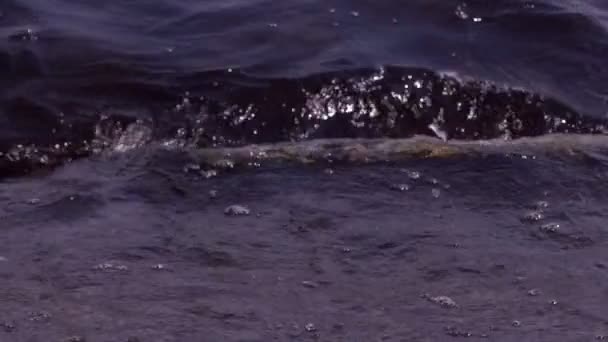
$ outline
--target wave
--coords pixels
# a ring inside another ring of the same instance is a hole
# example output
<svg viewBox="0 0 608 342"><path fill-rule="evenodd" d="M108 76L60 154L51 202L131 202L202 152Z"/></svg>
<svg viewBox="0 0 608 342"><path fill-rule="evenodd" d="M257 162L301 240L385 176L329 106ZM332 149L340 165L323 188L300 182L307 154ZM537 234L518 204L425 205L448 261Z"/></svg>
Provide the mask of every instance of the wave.
<svg viewBox="0 0 608 342"><path fill-rule="evenodd" d="M446 142L427 136L417 136L405 139L326 139L298 142L288 142L272 144L250 145L241 147L189 149L188 154L195 163L197 171L200 167L214 170L231 169L238 167L258 167L266 163L283 162L307 164L312 163L364 163L395 162L405 160L435 158L483 157L500 154L532 159L543 156L552 156L564 159L571 158L600 157L604 161L608 160L605 156L608 151L608 136L600 136L569 134L552 134L539 137L529 137L511 141L500 139L473 141L452 141Z"/></svg>
<svg viewBox="0 0 608 342"><path fill-rule="evenodd" d="M560 101L521 89L515 89L482 81L463 79L454 74L433 72L425 69L387 66L377 69L363 69L324 73L300 78L256 78L238 70L223 70L182 76L163 81L174 86L165 88L166 98L176 98L173 102L155 110L149 108L139 99L124 106L118 105L100 109L94 114L77 112L67 115L41 100L37 102L24 97L4 97L0 110L5 111L3 128L7 133L0 142L0 175L17 175L106 151L124 151L154 143L190 148L214 148L233 147L255 144L343 138L358 139L399 139L422 135L448 140L478 141L492 139L510 140L549 134L605 134L606 120L583 115ZM147 98L159 108L158 96L136 83L114 84L114 92L134 93L141 90L141 98Z"/></svg>

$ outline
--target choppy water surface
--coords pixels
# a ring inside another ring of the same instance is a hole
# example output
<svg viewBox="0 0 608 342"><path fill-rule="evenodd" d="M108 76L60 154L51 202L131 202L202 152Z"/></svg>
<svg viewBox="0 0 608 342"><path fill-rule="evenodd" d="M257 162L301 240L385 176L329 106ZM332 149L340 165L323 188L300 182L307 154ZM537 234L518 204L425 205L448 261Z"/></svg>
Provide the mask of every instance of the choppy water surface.
<svg viewBox="0 0 608 342"><path fill-rule="evenodd" d="M440 341L456 339L500 341L588 341L608 339L607 169L608 6L602 1L373 1L121 1L7 0L0 4L0 280L0 341Z"/></svg>

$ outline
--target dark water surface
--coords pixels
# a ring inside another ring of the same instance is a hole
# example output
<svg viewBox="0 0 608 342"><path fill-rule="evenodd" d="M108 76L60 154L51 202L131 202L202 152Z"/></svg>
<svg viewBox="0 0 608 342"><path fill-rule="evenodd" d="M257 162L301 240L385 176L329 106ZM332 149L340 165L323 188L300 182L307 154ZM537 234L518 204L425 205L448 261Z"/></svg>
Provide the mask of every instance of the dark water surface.
<svg viewBox="0 0 608 342"><path fill-rule="evenodd" d="M600 0L488 1L414 0L341 1L291 0L173 1L3 0L0 4L0 341L189 342L211 341L585 341L608 340L608 130L608 2ZM248 215L226 215L226 209L248 211Z"/></svg>

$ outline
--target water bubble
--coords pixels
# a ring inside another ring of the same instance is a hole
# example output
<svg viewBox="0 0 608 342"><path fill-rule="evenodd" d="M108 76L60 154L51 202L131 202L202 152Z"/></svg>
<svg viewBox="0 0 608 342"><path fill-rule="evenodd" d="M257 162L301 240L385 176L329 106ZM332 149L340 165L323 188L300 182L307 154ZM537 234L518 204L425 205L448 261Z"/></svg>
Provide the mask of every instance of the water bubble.
<svg viewBox="0 0 608 342"><path fill-rule="evenodd" d="M0 326L4 332L9 333L10 333L16 330L16 326L14 322L2 322L1 324L0 322Z"/></svg>
<svg viewBox="0 0 608 342"><path fill-rule="evenodd" d="M38 312L31 312L29 315L29 320L35 322L46 322L50 320L51 318L52 317L50 313L44 311L40 311Z"/></svg>
<svg viewBox="0 0 608 342"><path fill-rule="evenodd" d="M305 326L305 330L308 332L315 332L317 330L314 324L312 323L307 323Z"/></svg>
<svg viewBox="0 0 608 342"><path fill-rule="evenodd" d="M555 299L553 299L549 301L549 304L553 305L557 305L558 303L559 302Z"/></svg>
<svg viewBox="0 0 608 342"><path fill-rule="evenodd" d="M437 188L433 188L431 191L432 196L435 198L439 198L441 194L441 190Z"/></svg>
<svg viewBox="0 0 608 342"><path fill-rule="evenodd" d="M392 184L390 187L391 190L399 191L403 192L404 191L408 191L410 190L410 186L407 184L401 183L403 184Z"/></svg>
<svg viewBox="0 0 608 342"><path fill-rule="evenodd" d="M2 256L0 256L0 262L5 262L9 260L5 257L3 256Z"/></svg>
<svg viewBox="0 0 608 342"><path fill-rule="evenodd" d="M230 206L226 207L224 211L224 214L228 216L245 216L250 215L250 209L242 205L235 204Z"/></svg>
<svg viewBox="0 0 608 342"><path fill-rule="evenodd" d="M350 14L354 17L359 17L360 13L357 11L351 11Z"/></svg>
<svg viewBox="0 0 608 342"><path fill-rule="evenodd" d="M329 11L331 13L335 13L336 11L336 9L334 8L330 8Z"/></svg>
<svg viewBox="0 0 608 342"><path fill-rule="evenodd" d="M209 197L213 199L216 198L217 198L218 194L218 191L216 190L210 190L209 193Z"/></svg>
<svg viewBox="0 0 608 342"><path fill-rule="evenodd" d="M102 263L97 265L93 267L94 270L107 271L127 271L128 267L124 265L116 264L108 262L104 263Z"/></svg>
<svg viewBox="0 0 608 342"><path fill-rule="evenodd" d="M541 293L542 292L538 289L532 289L527 292L527 294L530 296L539 296Z"/></svg>
<svg viewBox="0 0 608 342"><path fill-rule="evenodd" d="M288 333L291 337L295 337L300 336L302 332L300 327L299 324L295 323L294 322L291 326L290 330Z"/></svg>
<svg viewBox="0 0 608 342"><path fill-rule="evenodd" d="M415 180L420 178L422 174L421 173L417 171L412 171L407 169L403 169L400 171L406 173L408 177Z"/></svg>
<svg viewBox="0 0 608 342"><path fill-rule="evenodd" d="M189 163L183 167L183 171L186 173L193 172L193 171L197 172L200 171L201 168L200 165L192 163Z"/></svg>
<svg viewBox="0 0 608 342"><path fill-rule="evenodd" d="M86 339L84 337L80 336L72 336L65 339L65 342L86 342Z"/></svg>
<svg viewBox="0 0 608 342"><path fill-rule="evenodd" d="M511 325L515 327L519 327L521 326L521 322L519 320L516 320L512 321Z"/></svg>
<svg viewBox="0 0 608 342"><path fill-rule="evenodd" d="M398 23L398 19L396 18L392 18L392 22L393 24L397 24Z"/></svg>
<svg viewBox="0 0 608 342"><path fill-rule="evenodd" d="M474 19L473 17L473 22L478 23L482 21L482 18L480 17L475 17Z"/></svg>
<svg viewBox="0 0 608 342"><path fill-rule="evenodd" d="M532 222L536 222L541 220L545 218L544 214L540 211L532 211L527 213L526 213L523 218L524 221Z"/></svg>
<svg viewBox="0 0 608 342"><path fill-rule="evenodd" d="M272 28L277 28L278 26L278 24L276 23L268 23L268 26Z"/></svg>
<svg viewBox="0 0 608 342"><path fill-rule="evenodd" d="M32 198L28 200L27 199L26 203L31 205L35 205L40 203L41 200L38 198Z"/></svg>
<svg viewBox="0 0 608 342"><path fill-rule="evenodd" d="M329 175L333 175L334 174L334 170L329 168L328 168L324 170L324 174L325 173Z"/></svg>
<svg viewBox="0 0 608 342"><path fill-rule="evenodd" d="M536 208L538 210L545 209L549 207L549 203L546 201L541 200L534 203L534 208Z"/></svg>
<svg viewBox="0 0 608 342"><path fill-rule="evenodd" d="M433 297L428 295L428 294L421 296L431 302L439 305L446 308L453 308L458 307L457 303L451 298L447 296L437 296Z"/></svg>
<svg viewBox="0 0 608 342"><path fill-rule="evenodd" d="M166 264L155 264L157 265L153 265L152 268L154 270L167 270L168 268Z"/></svg>
<svg viewBox="0 0 608 342"><path fill-rule="evenodd" d="M554 233L558 232L560 228L560 224L556 223L549 223L542 225L540 228L541 231L548 233Z"/></svg>
<svg viewBox="0 0 608 342"><path fill-rule="evenodd" d="M214 166L221 169L230 169L234 168L235 164L236 163L232 160L228 159L221 159L215 162L214 161Z"/></svg>
<svg viewBox="0 0 608 342"><path fill-rule="evenodd" d="M463 331L453 327L446 327L445 330L446 330L446 334L453 337L472 337L473 335L472 333L467 331Z"/></svg>
<svg viewBox="0 0 608 342"><path fill-rule="evenodd" d="M212 169L210 170L204 170L200 171L201 176L202 176L207 179L212 178L217 176L218 174L217 170Z"/></svg>
<svg viewBox="0 0 608 342"><path fill-rule="evenodd" d="M313 281L302 281L301 284L305 287L312 288L316 288L320 285L319 284Z"/></svg>
<svg viewBox="0 0 608 342"><path fill-rule="evenodd" d="M31 28L27 28L27 29L21 32L14 34L9 37L10 40L17 41L21 40L22 41L35 41L39 39L39 37L37 33Z"/></svg>

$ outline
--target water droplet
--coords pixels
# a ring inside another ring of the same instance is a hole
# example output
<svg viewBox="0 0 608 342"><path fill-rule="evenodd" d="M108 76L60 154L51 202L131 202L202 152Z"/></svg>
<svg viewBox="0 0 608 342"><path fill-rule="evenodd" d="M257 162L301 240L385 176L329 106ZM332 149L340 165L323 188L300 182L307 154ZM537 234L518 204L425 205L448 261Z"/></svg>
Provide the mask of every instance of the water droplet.
<svg viewBox="0 0 608 342"><path fill-rule="evenodd" d="M224 210L224 214L228 216L245 216L250 215L250 209L244 206L240 205L236 204L238 205L233 205L229 206Z"/></svg>
<svg viewBox="0 0 608 342"><path fill-rule="evenodd" d="M447 132L446 132L439 127L440 126L434 123L433 123L428 126L428 127L438 138L444 141L446 141L448 140L447 136Z"/></svg>
<svg viewBox="0 0 608 342"><path fill-rule="evenodd" d="M461 19L465 20L468 19L469 16L466 10L467 10L467 4L465 3L458 5L456 8L455 14Z"/></svg>
<svg viewBox="0 0 608 342"><path fill-rule="evenodd" d="M441 190L437 188L433 188L431 191L432 196L435 198L439 198L441 194Z"/></svg>

